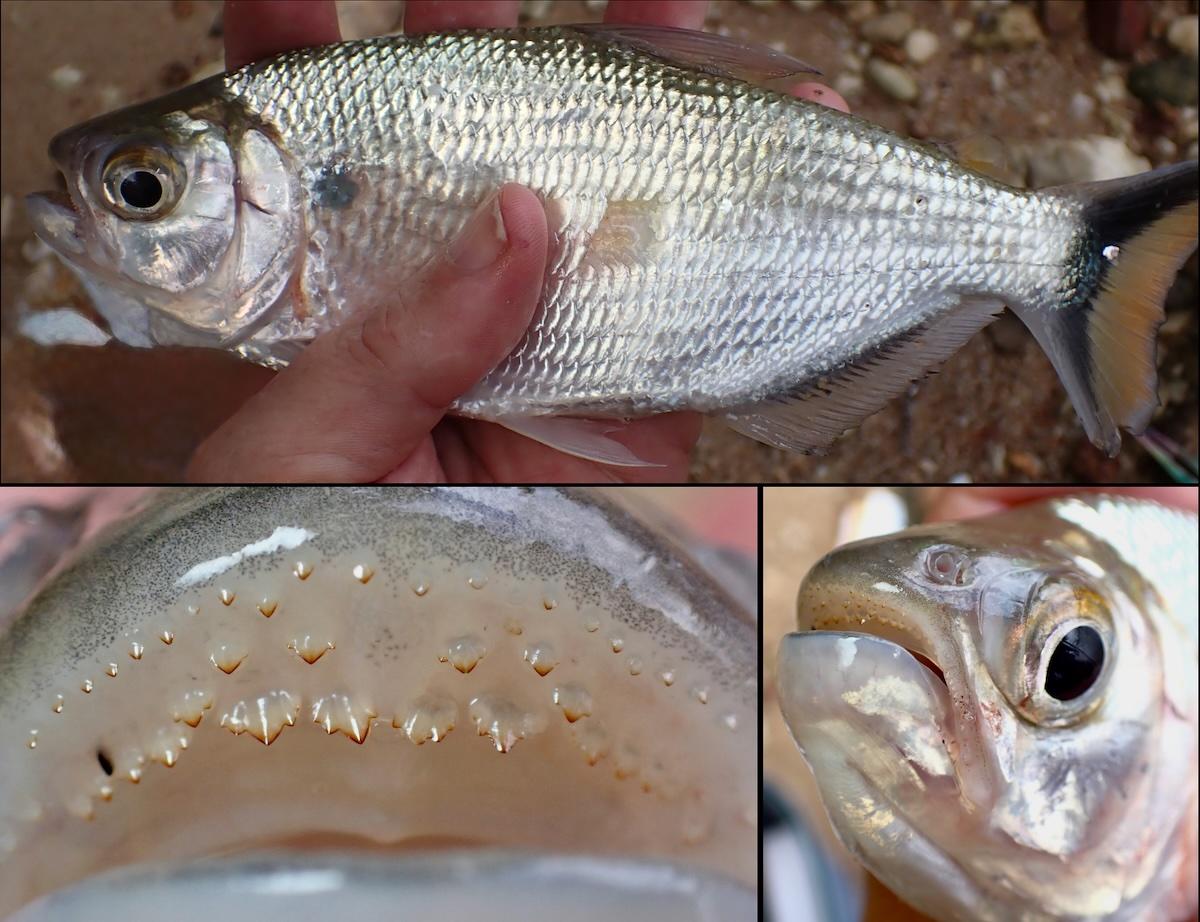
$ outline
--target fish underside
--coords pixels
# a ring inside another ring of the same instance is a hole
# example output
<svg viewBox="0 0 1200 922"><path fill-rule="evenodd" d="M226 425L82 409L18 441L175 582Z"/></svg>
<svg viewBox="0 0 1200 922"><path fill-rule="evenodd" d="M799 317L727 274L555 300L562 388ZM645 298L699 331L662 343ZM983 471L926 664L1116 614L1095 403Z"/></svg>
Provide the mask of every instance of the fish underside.
<svg viewBox="0 0 1200 922"><path fill-rule="evenodd" d="M314 919L334 905L366 918L380 901L407 899L415 918L459 918L493 898L491 917L524 919L543 911L574 918L751 918L755 903L757 792L755 728L757 663L754 621L676 545L598 496L558 490L324 489L174 491L109 533L45 587L0 636L0 916L28 904L21 919L82 919L99 906L157 917L152 907L178 903L233 919L282 918L294 904Z"/></svg>
<svg viewBox="0 0 1200 922"><path fill-rule="evenodd" d="M493 420L573 453L615 463L641 463L584 418L628 418L684 409L718 414L755 439L796 451L820 450L958 349L1007 305L1029 326L1057 369L1091 440L1115 454L1122 427L1141 432L1156 405L1154 342L1166 289L1196 242L1197 164L1190 162L1111 182L1023 192L959 165L940 151L834 110L778 92L769 82L811 68L785 55L682 29L582 26L387 37L290 52L78 126L54 138L50 152L67 179L70 202L45 194L28 199L36 231L74 267L119 337L136 345L176 343L232 348L266 364L285 365L302 345L358 308L395 298L405 278L444 248L476 207L506 181L529 185L545 202L552 240L542 297L529 330L510 355L451 407L458 414Z"/></svg>
<svg viewBox="0 0 1200 922"><path fill-rule="evenodd" d="M785 637L779 652L779 693L784 716L816 779L837 835L871 872L908 903L939 920L1059 922L1066 920L1186 920L1197 911L1197 525L1195 516L1151 503L1100 496L1056 501L964 523L926 526L837 548L808 573L798 596L798 632Z"/></svg>

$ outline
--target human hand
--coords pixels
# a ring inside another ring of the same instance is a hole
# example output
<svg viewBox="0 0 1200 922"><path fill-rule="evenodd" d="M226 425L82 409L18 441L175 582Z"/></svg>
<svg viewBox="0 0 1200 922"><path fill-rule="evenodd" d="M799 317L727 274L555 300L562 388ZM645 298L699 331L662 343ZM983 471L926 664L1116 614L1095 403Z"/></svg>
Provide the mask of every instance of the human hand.
<svg viewBox="0 0 1200 922"><path fill-rule="evenodd" d="M369 306L319 338L200 445L187 471L191 481L302 481L355 482L684 480L701 421L696 413L673 413L632 421L611 436L654 467L612 467L572 457L490 422L445 416L445 409L491 370L520 342L538 302L547 252L547 221L540 201L529 189L510 183L481 207L449 250L426 267L390 305ZM224 27L228 68L293 48L340 40L333 2L277 2L226 0ZM405 8L405 30L412 33L458 28L515 27L519 5L515 0L409 0ZM690 0L611 0L605 20L701 29L707 4ZM845 102L830 89L805 82L792 89L797 95L846 110Z"/></svg>
<svg viewBox="0 0 1200 922"><path fill-rule="evenodd" d="M953 487L929 489L926 493L927 516L925 520L929 522L977 517L1001 511L1012 506L1058 495L1091 491L1098 491L1151 500L1167 505L1196 512L1199 494L1195 487Z"/></svg>

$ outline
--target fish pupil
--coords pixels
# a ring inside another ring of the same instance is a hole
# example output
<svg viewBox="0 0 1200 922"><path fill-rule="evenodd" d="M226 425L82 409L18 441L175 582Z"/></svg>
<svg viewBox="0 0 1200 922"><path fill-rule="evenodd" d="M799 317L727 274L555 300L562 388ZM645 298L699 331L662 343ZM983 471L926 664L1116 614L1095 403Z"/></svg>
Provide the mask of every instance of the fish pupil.
<svg viewBox="0 0 1200 922"><path fill-rule="evenodd" d="M162 194L162 186L160 180L153 173L143 170L137 170L130 173L122 182L120 188L122 197L129 206L137 208L151 208L161 200Z"/></svg>
<svg viewBox="0 0 1200 922"><path fill-rule="evenodd" d="M111 759L103 749L99 749L96 754L98 762L101 768L107 776L112 776L114 769Z"/></svg>
<svg viewBox="0 0 1200 922"><path fill-rule="evenodd" d="M1045 689L1050 696L1058 700L1067 701L1078 697L1090 689L1100 674L1104 660L1103 642L1097 631L1090 627L1080 626L1067 633L1059 642L1050 659L1045 678Z"/></svg>

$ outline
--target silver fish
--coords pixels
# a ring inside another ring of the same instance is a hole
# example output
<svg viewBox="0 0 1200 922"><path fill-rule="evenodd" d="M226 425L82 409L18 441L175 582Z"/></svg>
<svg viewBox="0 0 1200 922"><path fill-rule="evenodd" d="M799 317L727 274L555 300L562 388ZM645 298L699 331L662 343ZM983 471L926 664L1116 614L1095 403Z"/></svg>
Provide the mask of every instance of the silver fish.
<svg viewBox="0 0 1200 922"><path fill-rule="evenodd" d="M33 900L30 918L70 918L70 907L113 906L114 894L144 893L147 905L213 877L209 918L264 918L215 911L239 891L268 887L260 850L337 852L327 858L297 859L295 877L346 882L322 887L357 919L378 917L356 901L380 898L378 873L345 871L366 850L388 861L421 852L421 862L388 866L396 881L464 847L474 854L453 859L479 887L451 887L433 917L414 907L413 918L465 918L503 890L481 849L499 849L513 861L516 878L543 882L497 918L538 918L591 883L612 890L585 919L624 917L639 891L647 920L656 906L677 920L754 918L755 901L757 652L754 621L676 544L592 493L543 489L278 489L175 491L151 502L61 569L17 617L0 628L0 917ZM232 855L251 864L219 872L191 869L194 861ZM302 898L305 919L327 916Z"/></svg>
<svg viewBox="0 0 1200 922"><path fill-rule="evenodd" d="M1196 242L1197 163L1189 162L1122 180L1026 193L956 164L943 153L858 119L753 83L809 69L792 58L701 33L658 28L593 26L391 37L291 52L78 126L54 138L50 153L66 177L70 202L46 193L28 200L37 233L81 273L120 337L135 344L180 343L226 347L277 365L358 306L394 297L404 277L443 248L487 195L509 180L532 186L547 204L553 243L540 307L524 339L505 360L453 406L452 412L495 421L583 456L624 464L638 461L580 417L622 418L686 409L723 415L735 428L769 444L800 451L819 450L954 352L1008 304L1022 317L1053 361L1091 440L1112 454L1120 447L1119 426L1140 432L1156 405L1154 339L1167 287Z"/></svg>
<svg viewBox="0 0 1200 922"><path fill-rule="evenodd" d="M875 875L907 902L938 919L980 922L1062 922L1066 920L1183 920L1197 909L1197 517L1148 502L1102 497L1059 500L965 523L926 526L838 548L806 576L797 601L799 631L780 644L778 686L784 716L815 776L838 836Z"/></svg>

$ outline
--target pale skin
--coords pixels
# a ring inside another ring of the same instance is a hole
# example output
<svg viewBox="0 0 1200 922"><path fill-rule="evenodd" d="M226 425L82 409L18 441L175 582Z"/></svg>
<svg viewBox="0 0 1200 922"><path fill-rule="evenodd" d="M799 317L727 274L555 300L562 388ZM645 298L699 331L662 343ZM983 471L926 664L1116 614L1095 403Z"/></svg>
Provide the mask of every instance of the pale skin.
<svg viewBox="0 0 1200 922"><path fill-rule="evenodd" d="M338 328L316 339L293 364L270 381L200 446L189 465L188 478L201 482L315 481L320 482L535 482L684 481L701 423L698 414L677 413L636 420L611 435L652 467L605 466L567 455L491 423L447 416L444 409L512 351L527 327L539 297L547 250L546 218L540 200L527 188L510 183L481 208L446 254L424 266L391 304L367 305ZM314 0L226 0L224 24L227 67L232 68L290 49L340 40L334 3ZM413 33L461 28L496 28L517 26L519 3L514 0L409 0L405 8L405 31ZM704 0L609 0L604 20L701 29L708 4ZM848 111L842 97L820 84L802 83L789 88L795 95ZM507 240L496 239L497 207Z"/></svg>

